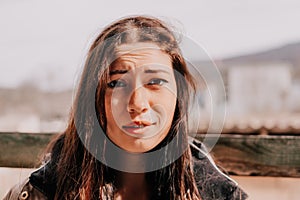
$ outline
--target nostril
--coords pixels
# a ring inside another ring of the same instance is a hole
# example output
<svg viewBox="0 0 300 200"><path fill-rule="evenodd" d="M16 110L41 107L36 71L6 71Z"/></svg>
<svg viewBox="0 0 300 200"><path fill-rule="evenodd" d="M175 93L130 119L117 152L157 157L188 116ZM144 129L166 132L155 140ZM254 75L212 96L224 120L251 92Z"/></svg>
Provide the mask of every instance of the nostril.
<svg viewBox="0 0 300 200"><path fill-rule="evenodd" d="M130 97L128 104L128 109L127 109L129 113L141 113L145 112L149 109L149 105L147 97L148 96L144 94L143 88L139 88L135 90L134 90L131 96Z"/></svg>
<svg viewBox="0 0 300 200"><path fill-rule="evenodd" d="M135 106L137 105L132 106L132 105L128 107L128 111L130 114L139 113L143 113L148 111L148 107L145 105Z"/></svg>

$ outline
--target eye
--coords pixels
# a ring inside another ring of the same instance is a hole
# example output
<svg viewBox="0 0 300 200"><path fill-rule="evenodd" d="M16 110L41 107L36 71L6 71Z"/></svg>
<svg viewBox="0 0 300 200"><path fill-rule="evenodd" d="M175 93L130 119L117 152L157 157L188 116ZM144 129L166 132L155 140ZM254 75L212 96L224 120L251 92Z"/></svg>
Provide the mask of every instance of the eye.
<svg viewBox="0 0 300 200"><path fill-rule="evenodd" d="M110 82L106 85L110 88L125 87L127 86L127 83L125 81L119 80L114 80Z"/></svg>
<svg viewBox="0 0 300 200"><path fill-rule="evenodd" d="M147 85L152 86L152 85L155 86L161 86L165 84L166 83L168 83L168 81L164 79L156 78L155 79L151 79L147 84Z"/></svg>

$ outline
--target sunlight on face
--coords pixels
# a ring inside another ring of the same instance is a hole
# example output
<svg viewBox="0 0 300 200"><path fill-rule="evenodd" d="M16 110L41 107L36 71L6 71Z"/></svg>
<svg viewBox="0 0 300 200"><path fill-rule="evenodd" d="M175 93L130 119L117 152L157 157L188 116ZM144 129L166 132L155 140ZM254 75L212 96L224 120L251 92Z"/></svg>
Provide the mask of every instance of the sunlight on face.
<svg viewBox="0 0 300 200"><path fill-rule="evenodd" d="M139 43L132 45L121 45L118 49L118 58L110 67L110 78L107 84L108 88L105 94L105 109L107 121L107 126L106 128L108 137L117 145L124 150L131 152L145 152L150 150L160 143L167 135L171 127L176 105L177 93L177 89L172 64L169 55L160 50L158 46L150 43Z"/></svg>

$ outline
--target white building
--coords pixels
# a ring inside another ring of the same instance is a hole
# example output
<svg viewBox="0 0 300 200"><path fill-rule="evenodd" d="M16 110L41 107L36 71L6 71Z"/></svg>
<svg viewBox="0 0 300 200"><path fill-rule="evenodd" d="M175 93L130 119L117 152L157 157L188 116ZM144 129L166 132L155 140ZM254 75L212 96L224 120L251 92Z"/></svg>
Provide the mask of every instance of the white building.
<svg viewBox="0 0 300 200"><path fill-rule="evenodd" d="M267 114L287 112L294 108L289 104L293 87L292 86L291 66L285 63L259 63L257 64L253 64L228 67L228 114L232 115Z"/></svg>

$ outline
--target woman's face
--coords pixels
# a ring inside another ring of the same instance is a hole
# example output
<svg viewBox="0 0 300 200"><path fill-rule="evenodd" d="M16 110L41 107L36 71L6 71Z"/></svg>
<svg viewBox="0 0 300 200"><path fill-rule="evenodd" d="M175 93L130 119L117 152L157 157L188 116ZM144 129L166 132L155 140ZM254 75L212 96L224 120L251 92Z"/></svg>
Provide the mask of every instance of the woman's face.
<svg viewBox="0 0 300 200"><path fill-rule="evenodd" d="M108 83L108 87L105 93L105 109L107 121L106 132L108 136L116 145L125 150L131 152L145 152L150 150L160 143L167 135L171 127L176 105L177 91L175 79L172 64L169 55L160 50L158 46L150 43L137 43L133 45L121 45L117 50L118 54L118 58L110 67L110 75Z"/></svg>

